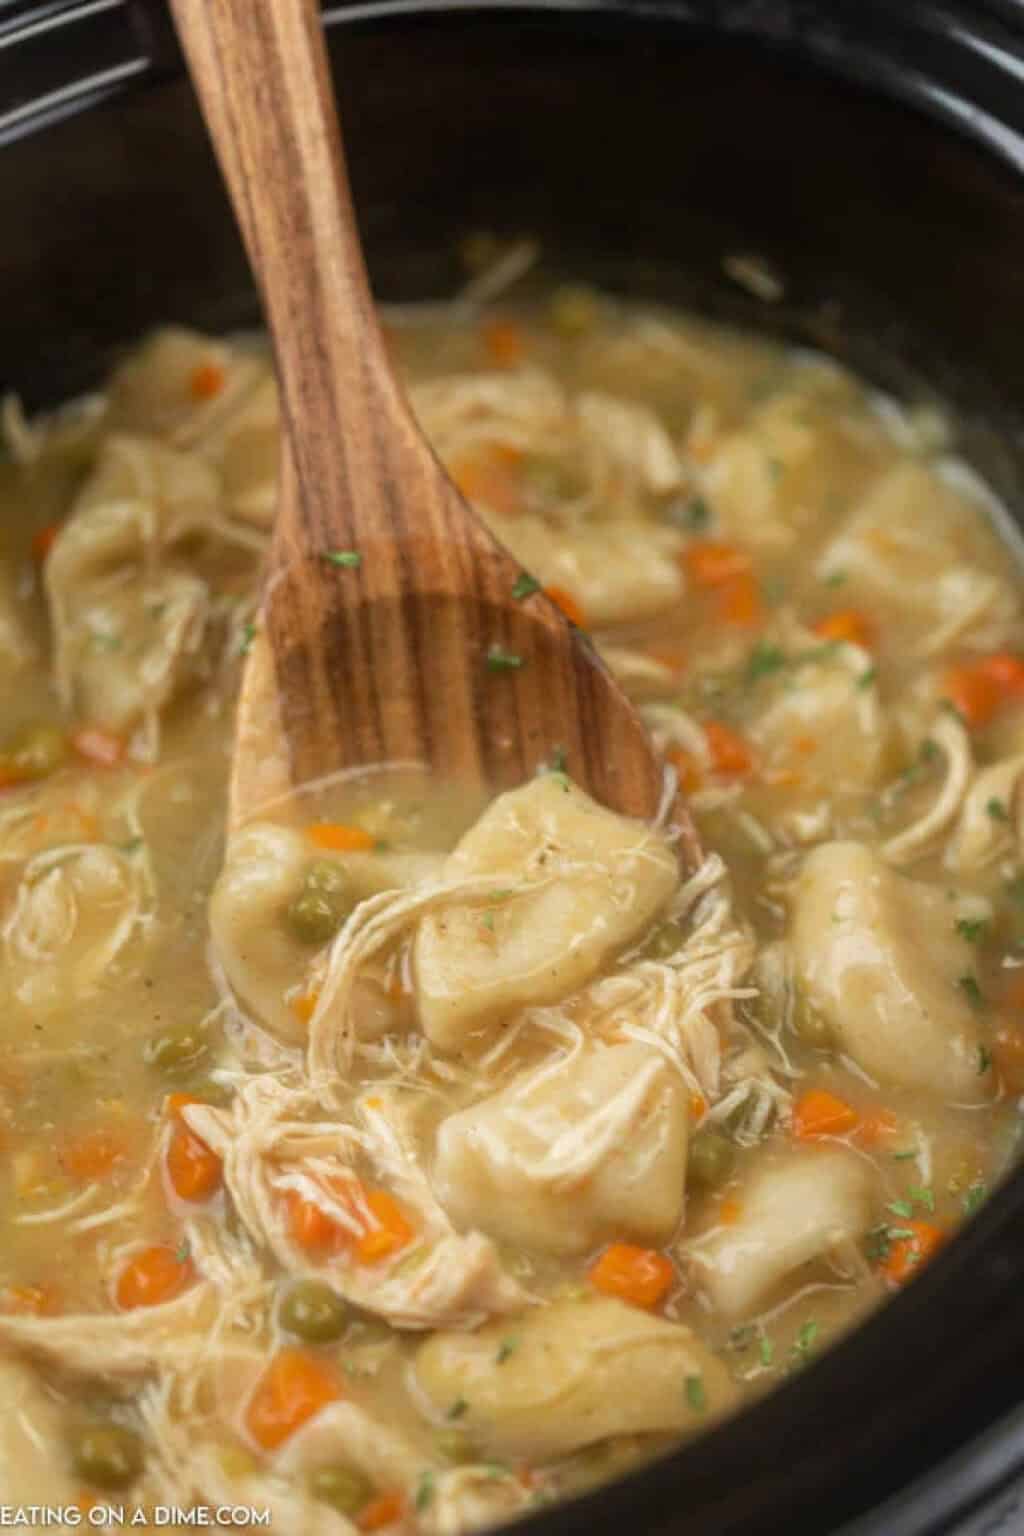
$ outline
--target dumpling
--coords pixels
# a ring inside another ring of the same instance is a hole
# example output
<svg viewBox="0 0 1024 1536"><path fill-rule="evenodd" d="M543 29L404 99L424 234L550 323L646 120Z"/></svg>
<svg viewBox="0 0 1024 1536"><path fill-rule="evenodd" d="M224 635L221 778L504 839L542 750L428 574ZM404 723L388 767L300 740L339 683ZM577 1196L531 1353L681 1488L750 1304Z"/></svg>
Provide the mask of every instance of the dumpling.
<svg viewBox="0 0 1024 1536"><path fill-rule="evenodd" d="M676 888L679 876L675 856L663 838L646 825L605 810L560 774L547 774L496 799L462 839L445 864L446 880L493 874L496 885L512 888L486 904L454 906L423 918L414 945L415 995L422 1028L434 1046L458 1050L473 1029L524 1006L557 1002L590 980L614 953L643 931ZM515 885L530 881L536 888L515 894Z"/></svg>
<svg viewBox="0 0 1024 1536"><path fill-rule="evenodd" d="M761 1166L736 1196L739 1214L734 1223L716 1226L686 1249L699 1286L717 1311L729 1317L741 1316L761 1304L777 1284L797 1268L864 1234L871 1223L871 1178L869 1168L853 1153L829 1148L795 1154Z"/></svg>
<svg viewBox="0 0 1024 1536"><path fill-rule="evenodd" d="M466 1404L458 1422L492 1457L537 1460L559 1457L612 1435L654 1432L688 1433L729 1411L737 1397L725 1366L688 1327L661 1319L610 1297L554 1302L517 1319L488 1323L474 1333L437 1333L421 1346L415 1358L414 1380L440 1419L456 1404ZM685 1390L691 1378L700 1382L702 1393Z"/></svg>
<svg viewBox="0 0 1024 1536"><path fill-rule="evenodd" d="M197 458L176 454L147 439L109 438L66 524L62 527L46 563L45 580L55 644L55 674L63 702L83 716L122 731L160 710L196 671L209 617L207 585L172 554L176 546L202 533L216 515L218 492L215 476Z"/></svg>
<svg viewBox="0 0 1024 1536"><path fill-rule="evenodd" d="M478 1228L497 1239L557 1254L582 1253L617 1235L657 1244L671 1237L682 1213L687 1143L687 1114L681 1079L660 1054L641 1044L630 1043L607 1047L587 1047L560 1063L547 1062L518 1076L502 1091L446 1118L439 1127L433 1176L437 1197L460 1229Z"/></svg>
<svg viewBox="0 0 1024 1536"><path fill-rule="evenodd" d="M480 509L491 530L519 562L545 586L561 587L577 599L590 624L608 624L647 617L667 609L682 598L684 587L678 556L683 542L677 531L635 517L600 523L556 527L536 515L525 513L512 517L497 514Z"/></svg>
<svg viewBox="0 0 1024 1536"><path fill-rule="evenodd" d="M948 1100L975 1104L987 1096L976 1020L962 979L972 973L973 954L955 926L960 910L943 891L909 879L889 869L867 846L839 841L819 847L809 855L795 884L789 937L797 982L809 1004L826 1020L838 1044L867 1073L882 1082L926 1091Z"/></svg>
<svg viewBox="0 0 1024 1536"><path fill-rule="evenodd" d="M1009 582L977 565L975 554L979 539L979 510L942 477L921 463L900 463L877 480L839 534L826 547L816 569L821 580L842 578L845 589L881 616L892 644L911 642L920 654L933 654L969 638L972 647L1004 646L1020 628L1019 605Z"/></svg>

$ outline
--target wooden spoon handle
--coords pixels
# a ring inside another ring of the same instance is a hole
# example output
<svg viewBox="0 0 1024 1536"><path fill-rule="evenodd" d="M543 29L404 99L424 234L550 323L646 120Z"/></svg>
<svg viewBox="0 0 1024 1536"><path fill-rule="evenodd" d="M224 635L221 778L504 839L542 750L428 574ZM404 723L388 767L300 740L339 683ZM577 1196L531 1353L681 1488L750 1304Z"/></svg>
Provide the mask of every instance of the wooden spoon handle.
<svg viewBox="0 0 1024 1536"><path fill-rule="evenodd" d="M373 503L394 476L432 464L394 378L376 318L359 243L333 98L317 0L170 0L178 31L262 294L271 333L288 341L276 349L283 415L303 495L282 500L283 508L300 508L306 523L301 543L309 552L361 544L361 535L386 531L393 508ZM384 438L391 474L381 474L380 459Z"/></svg>

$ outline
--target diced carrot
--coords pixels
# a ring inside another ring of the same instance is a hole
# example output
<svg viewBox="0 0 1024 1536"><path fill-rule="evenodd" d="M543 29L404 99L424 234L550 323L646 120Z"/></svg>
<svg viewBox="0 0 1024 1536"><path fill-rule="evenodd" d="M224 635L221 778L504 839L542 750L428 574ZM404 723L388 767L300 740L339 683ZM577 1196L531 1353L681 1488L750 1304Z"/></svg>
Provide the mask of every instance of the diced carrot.
<svg viewBox="0 0 1024 1536"><path fill-rule="evenodd" d="M855 1132L857 1140L865 1146L873 1146L892 1137L899 1129L899 1121L896 1115L885 1109L880 1109L862 1116Z"/></svg>
<svg viewBox="0 0 1024 1536"><path fill-rule="evenodd" d="M742 1207L739 1201L731 1197L725 1197L720 1202L717 1213L719 1221L726 1225L736 1225L742 1214Z"/></svg>
<svg viewBox="0 0 1024 1536"><path fill-rule="evenodd" d="M724 723L712 720L705 723L704 732L711 758L713 770L719 777L746 778L753 773L755 764L752 751L742 736Z"/></svg>
<svg viewBox="0 0 1024 1536"><path fill-rule="evenodd" d="M817 738L807 735L803 735L794 738L792 742L793 753L798 756L809 756L815 754L820 747Z"/></svg>
<svg viewBox="0 0 1024 1536"><path fill-rule="evenodd" d="M414 1230L405 1217L399 1205L387 1191L380 1189L371 1189L364 1193L364 1203L376 1224L367 1228L356 1244L356 1254L362 1262L371 1264L379 1262L408 1244L414 1236Z"/></svg>
<svg viewBox="0 0 1024 1536"><path fill-rule="evenodd" d="M343 1227L327 1214L319 1204L303 1197L297 1190L287 1190L285 1197L289 1233L293 1241L306 1252L322 1252L338 1250L348 1235Z"/></svg>
<svg viewBox="0 0 1024 1536"><path fill-rule="evenodd" d="M53 1286L44 1284L36 1285L12 1285L0 1293L0 1312L8 1314L39 1316L52 1316L59 1313L60 1305L58 1292Z"/></svg>
<svg viewBox="0 0 1024 1536"><path fill-rule="evenodd" d="M182 1292L191 1282L194 1276L193 1266L188 1258L181 1259L167 1246L155 1245L135 1253L127 1262L118 1277L115 1292L117 1304L123 1310L152 1306L167 1302Z"/></svg>
<svg viewBox="0 0 1024 1536"><path fill-rule="evenodd" d="M691 754L681 747L671 747L666 750L665 756L670 765L675 769L681 789L685 792L693 791L700 786L702 779L700 767Z"/></svg>
<svg viewBox="0 0 1024 1536"><path fill-rule="evenodd" d="M405 1500L400 1492L394 1491L379 1495L366 1504L357 1516L356 1523L362 1531L371 1532L379 1530L396 1523L402 1518L405 1512Z"/></svg>
<svg viewBox="0 0 1024 1536"><path fill-rule="evenodd" d="M43 565L48 557L60 531L60 523L52 523L37 530L33 535L31 541L31 553L36 564Z"/></svg>
<svg viewBox="0 0 1024 1536"><path fill-rule="evenodd" d="M698 1124L703 1118L707 1111L707 1105L706 1101L702 1095L698 1093L692 1093L690 1097L690 1116L692 1124Z"/></svg>
<svg viewBox="0 0 1024 1536"><path fill-rule="evenodd" d="M1024 700L1024 660L1007 653L994 653L952 668L946 673L942 687L943 695L953 704L968 726L974 729L984 728L1005 708Z"/></svg>
<svg viewBox="0 0 1024 1536"><path fill-rule="evenodd" d="M245 1422L251 1438L265 1451L274 1451L306 1422L330 1403L342 1397L340 1384L334 1372L316 1356L296 1348L284 1348L273 1357L258 1382L246 1409Z"/></svg>
<svg viewBox="0 0 1024 1536"><path fill-rule="evenodd" d="M587 622L586 615L582 607L569 591L559 586L549 586L543 589L545 594L562 612L569 621L581 629L587 628Z"/></svg>
<svg viewBox="0 0 1024 1536"><path fill-rule="evenodd" d="M836 611L824 617L812 626L812 631L826 641L851 643L866 649L870 648L873 642L873 627L867 618L861 611L854 609L845 609Z"/></svg>
<svg viewBox="0 0 1024 1536"><path fill-rule="evenodd" d="M190 1202L205 1202L215 1194L222 1182L222 1161L182 1120L173 1127L166 1154L166 1167L168 1179L174 1192L180 1199Z"/></svg>
<svg viewBox="0 0 1024 1536"><path fill-rule="evenodd" d="M860 1116L849 1104L827 1091L812 1089L804 1093L795 1106L793 1113L793 1133L798 1140L811 1140L833 1136L841 1136L855 1130L860 1125Z"/></svg>
<svg viewBox="0 0 1024 1536"><path fill-rule="evenodd" d="M196 401L206 401L217 397L223 390L226 380L225 368L213 361L201 364L194 369L189 379L189 392Z"/></svg>
<svg viewBox="0 0 1024 1536"><path fill-rule="evenodd" d="M343 852L366 851L373 849L376 843L375 837L360 826L336 823L314 823L306 829L307 838L317 847L326 851Z"/></svg>
<svg viewBox="0 0 1024 1536"><path fill-rule="evenodd" d="M91 1182L109 1176L115 1166L127 1155L123 1140L108 1129L100 1129L84 1132L66 1141L59 1154L59 1161L67 1173L75 1179Z"/></svg>
<svg viewBox="0 0 1024 1536"><path fill-rule="evenodd" d="M880 1271L892 1285L901 1285L907 1282L923 1264L932 1259L945 1240L946 1234L942 1229L932 1224L917 1220L900 1221L899 1230L909 1232L910 1236L892 1238L889 1242L887 1254L880 1264Z"/></svg>
<svg viewBox="0 0 1024 1536"><path fill-rule="evenodd" d="M750 556L736 546L716 541L697 540L688 544L682 551L682 560L686 573L695 586L706 589L719 587L749 573L751 568Z"/></svg>
<svg viewBox="0 0 1024 1536"><path fill-rule="evenodd" d="M189 1105L203 1102L194 1095L184 1092L173 1092L168 1094L164 1102L164 1109L169 1117L180 1119L182 1109Z"/></svg>
<svg viewBox="0 0 1024 1536"><path fill-rule="evenodd" d="M664 666L675 672L681 673L686 669L687 661L686 653L681 647L669 645L654 645L646 647L646 654L651 660Z"/></svg>
<svg viewBox="0 0 1024 1536"><path fill-rule="evenodd" d="M996 1030L992 1045L992 1055L1001 1081L1008 1094L1024 1094L1024 1032L1009 1025L1002 1025Z"/></svg>
<svg viewBox="0 0 1024 1536"><path fill-rule="evenodd" d="M451 478L465 499L471 502L482 502L501 515L513 517L523 510L523 488L519 470L522 454L501 444L483 444L470 453L453 461L448 467Z"/></svg>
<svg viewBox="0 0 1024 1536"><path fill-rule="evenodd" d="M72 747L79 755L98 766L113 767L120 762L126 752L126 742L122 737L101 727L92 726L81 728L71 733L69 740Z"/></svg>
<svg viewBox="0 0 1024 1536"><path fill-rule="evenodd" d="M735 627L751 628L763 622L763 611L758 584L752 574L746 573L722 584L717 590L716 612L722 622Z"/></svg>
<svg viewBox="0 0 1024 1536"><path fill-rule="evenodd" d="M664 1298L672 1284L675 1272L667 1257L655 1250L624 1243L612 1243L600 1256L590 1269L589 1276L592 1285L599 1291L645 1309L652 1309Z"/></svg>
<svg viewBox="0 0 1024 1536"><path fill-rule="evenodd" d="M525 338L520 328L511 321L491 320L482 327L482 336L486 352L491 361L502 367L513 367L522 361L526 351Z"/></svg>
<svg viewBox="0 0 1024 1536"><path fill-rule="evenodd" d="M290 1001L291 1012L304 1024L309 1023L315 1011L320 995L319 990L313 989L296 995Z"/></svg>

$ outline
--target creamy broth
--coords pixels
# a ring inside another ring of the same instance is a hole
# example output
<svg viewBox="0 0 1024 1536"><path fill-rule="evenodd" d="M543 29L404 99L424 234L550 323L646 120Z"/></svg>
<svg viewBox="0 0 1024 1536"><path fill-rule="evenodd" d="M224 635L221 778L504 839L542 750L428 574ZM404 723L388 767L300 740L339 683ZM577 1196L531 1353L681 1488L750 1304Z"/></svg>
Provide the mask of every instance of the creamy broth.
<svg viewBox="0 0 1024 1536"><path fill-rule="evenodd" d="M699 870L681 869L671 834L596 807L561 760L492 801L403 768L341 779L269 805L224 843L233 700L258 624L258 574L273 512L278 424L272 372L261 344L162 330L129 355L99 395L31 424L8 404L0 586L0 882L6 1046L0 1076L0 1478L8 1502L253 1503L292 1531L466 1530L501 1521L623 1471L741 1406L805 1364L932 1259L1013 1161L1024 1089L1024 587L985 490L955 457L951 426L934 410L896 405L827 360L676 315L621 306L580 287L519 308L403 311L387 330L419 419L466 497L524 566L516 597L544 590L593 640L639 706L692 807L705 851Z"/></svg>

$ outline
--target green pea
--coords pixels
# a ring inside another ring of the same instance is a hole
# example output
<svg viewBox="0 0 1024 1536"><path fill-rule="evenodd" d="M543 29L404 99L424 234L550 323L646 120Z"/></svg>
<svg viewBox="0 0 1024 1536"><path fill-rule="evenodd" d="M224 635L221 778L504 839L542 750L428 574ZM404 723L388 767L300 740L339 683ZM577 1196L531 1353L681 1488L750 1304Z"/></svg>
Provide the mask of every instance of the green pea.
<svg viewBox="0 0 1024 1536"><path fill-rule="evenodd" d="M596 328L601 319L602 305L599 295L590 287L583 285L567 285L557 289L552 296L549 310L552 327L563 337L570 338L586 335Z"/></svg>
<svg viewBox="0 0 1024 1536"><path fill-rule="evenodd" d="M374 1492L373 1485L365 1477L349 1468L339 1465L329 1465L318 1468L310 1476L308 1486L312 1496L343 1515L354 1515L370 1501Z"/></svg>
<svg viewBox="0 0 1024 1536"><path fill-rule="evenodd" d="M163 1073L171 1075L189 1071L199 1066L209 1052L209 1045L200 1031L193 1027L187 1026L165 1032L151 1038L144 1047L143 1058L146 1064Z"/></svg>
<svg viewBox="0 0 1024 1536"><path fill-rule="evenodd" d="M793 1026L800 1040L809 1047L820 1050L829 1050L833 1044L830 1026L821 1013L804 1000L799 1000L794 1011Z"/></svg>
<svg viewBox="0 0 1024 1536"><path fill-rule="evenodd" d="M336 1340L345 1331L349 1318L348 1309L343 1299L327 1284L313 1280L299 1282L291 1287L280 1303L279 1316L282 1327L308 1342L324 1343Z"/></svg>
<svg viewBox="0 0 1024 1536"><path fill-rule="evenodd" d="M66 761L67 747L64 735L55 725L39 724L23 728L11 740L2 755L2 766L11 777L25 781L39 780L55 772Z"/></svg>
<svg viewBox="0 0 1024 1536"><path fill-rule="evenodd" d="M703 1189L713 1189L724 1183L731 1173L735 1162L735 1148L727 1138L718 1132L709 1129L698 1134L690 1146L687 1169L687 1180Z"/></svg>
<svg viewBox="0 0 1024 1536"><path fill-rule="evenodd" d="M351 904L348 892L348 883L342 867L327 860L319 860L310 865L305 875L302 888L287 910L288 924L294 934L304 943L321 945L332 939L338 930Z"/></svg>
<svg viewBox="0 0 1024 1536"><path fill-rule="evenodd" d="M676 953L683 943L683 928L677 921L666 921L655 929L646 945L646 956L652 959L665 959Z"/></svg>
<svg viewBox="0 0 1024 1536"><path fill-rule="evenodd" d="M95 1487L114 1490L127 1487L138 1477L145 1462L141 1438L134 1431L116 1424L84 1424L73 1431L71 1439L71 1462L76 1475Z"/></svg>
<svg viewBox="0 0 1024 1536"><path fill-rule="evenodd" d="M455 1429L439 1432L436 1443L438 1450L445 1460L455 1465L472 1463L478 1459L478 1452L471 1439L465 1432Z"/></svg>

